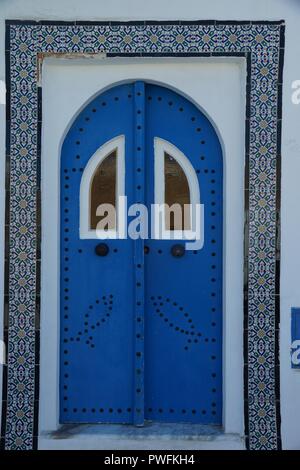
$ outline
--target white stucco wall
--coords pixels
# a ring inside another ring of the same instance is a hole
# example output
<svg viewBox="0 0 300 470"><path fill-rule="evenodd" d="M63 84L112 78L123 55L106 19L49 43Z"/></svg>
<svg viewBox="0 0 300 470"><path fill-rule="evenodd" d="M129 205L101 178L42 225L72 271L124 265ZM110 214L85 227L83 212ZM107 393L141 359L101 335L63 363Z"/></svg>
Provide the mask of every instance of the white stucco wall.
<svg viewBox="0 0 300 470"><path fill-rule="evenodd" d="M283 18L286 22L286 44L283 93L282 184L281 304L281 329L280 333L281 375L281 403L283 448L300 449L300 371L291 370L289 353L290 343L290 306L300 306L299 271L300 273L300 251L299 247L300 213L298 209L300 197L300 186L298 182L300 171L300 106L293 105L291 101L291 84L293 80L300 79L300 32L299 28L300 18L300 0L222 0L185 0L171 0L153 0L147 3L136 0L87 0L83 2L78 0L8 0L0 0L0 80L5 79L4 47L5 19L105 20L164 19L198 20L203 19L278 20ZM4 138L5 134L4 107L0 103L0 247L3 247L4 221L5 142ZM3 298L3 269L0 269L0 297ZM0 262L3 267L3 248L0 248ZM0 304L0 314L3 308L2 300Z"/></svg>

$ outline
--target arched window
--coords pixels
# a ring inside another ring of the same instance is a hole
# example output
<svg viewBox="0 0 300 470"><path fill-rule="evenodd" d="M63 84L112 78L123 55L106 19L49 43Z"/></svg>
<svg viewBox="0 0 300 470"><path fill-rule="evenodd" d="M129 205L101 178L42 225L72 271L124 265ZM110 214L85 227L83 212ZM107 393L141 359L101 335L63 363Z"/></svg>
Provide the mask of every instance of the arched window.
<svg viewBox="0 0 300 470"><path fill-rule="evenodd" d="M155 231L156 235L160 234L162 238L171 239L189 237L190 232L195 229L194 225L195 221L193 216L196 205L200 203L200 195L198 179L193 166L188 158L175 146L166 140L156 137L154 142L155 156L155 203L161 207L162 218L160 220L161 227ZM157 224L159 219L156 219Z"/></svg>
<svg viewBox="0 0 300 470"><path fill-rule="evenodd" d="M181 211L180 216L176 218L174 213L171 213L169 218L165 213L165 226L166 230L191 230L190 211L190 191L188 181L183 169L175 158L164 151L164 170L165 192L165 204L171 207L175 204L178 204Z"/></svg>
<svg viewBox="0 0 300 470"><path fill-rule="evenodd" d="M115 148L110 154L106 156L98 166L95 171L91 182L90 193L90 229L95 230L99 221L104 218L104 215L97 215L97 210L100 204L110 204L115 207L116 205L116 185L117 179L116 175L117 169L117 152ZM116 230L116 217L111 222L110 227L112 230Z"/></svg>
<svg viewBox="0 0 300 470"><path fill-rule="evenodd" d="M80 186L80 238L105 238L109 235L110 238L117 238L120 221L118 219L118 209L119 197L124 195L125 176L124 153L124 136L119 136L106 143L98 149L88 162L83 173ZM109 214L109 223L106 223L108 219Z"/></svg>

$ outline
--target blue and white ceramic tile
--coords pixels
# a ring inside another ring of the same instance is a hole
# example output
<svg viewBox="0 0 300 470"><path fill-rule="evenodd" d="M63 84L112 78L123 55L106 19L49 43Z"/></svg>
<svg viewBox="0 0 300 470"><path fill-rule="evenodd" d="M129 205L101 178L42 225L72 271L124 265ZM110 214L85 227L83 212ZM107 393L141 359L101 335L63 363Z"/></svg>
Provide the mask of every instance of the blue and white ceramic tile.
<svg viewBox="0 0 300 470"><path fill-rule="evenodd" d="M45 53L94 53L173 54L245 54L250 65L248 78L250 113L247 123L249 139L247 143L249 195L247 199L248 225L248 237L246 241L245 334L245 414L247 442L250 449L277 449L280 445L280 426L278 398L277 346L278 310L276 301L278 276L276 269L277 243L277 228L278 174L280 170L278 125L281 101L279 82L281 62L280 49L284 26L280 23L246 23L222 24L218 22L190 24L98 24L55 24L8 22L7 58L9 66L10 100L8 104L10 132L9 136L10 160L9 256L9 316L7 392L7 410L3 427L5 448L25 450L35 447L37 433L38 363L35 326L38 270L37 257L38 232L37 227L37 200L39 155L38 96L38 62Z"/></svg>

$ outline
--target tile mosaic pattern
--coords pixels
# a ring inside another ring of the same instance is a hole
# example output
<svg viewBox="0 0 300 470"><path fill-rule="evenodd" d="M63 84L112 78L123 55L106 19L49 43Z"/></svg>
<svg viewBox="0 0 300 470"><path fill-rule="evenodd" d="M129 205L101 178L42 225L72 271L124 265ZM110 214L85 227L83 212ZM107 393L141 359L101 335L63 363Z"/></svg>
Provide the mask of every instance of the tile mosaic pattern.
<svg viewBox="0 0 300 470"><path fill-rule="evenodd" d="M277 222L279 202L281 110L281 84L284 26L282 22L203 22L191 23L173 22L169 24L145 22L135 23L69 23L8 21L6 46L8 95L7 116L7 157L10 168L8 192L9 249L8 282L7 287L9 315L8 327L5 333L8 337L8 362L5 374L2 433L2 447L23 450L35 448L37 440L39 341L38 311L39 301L39 187L41 103L37 79L38 62L43 53L96 53L148 55L241 55L247 58L248 70L247 85L248 101L246 115L246 211L247 217L245 259L246 276L245 293L245 414L247 444L250 449L275 449L280 447L278 340L278 281L279 275Z"/></svg>

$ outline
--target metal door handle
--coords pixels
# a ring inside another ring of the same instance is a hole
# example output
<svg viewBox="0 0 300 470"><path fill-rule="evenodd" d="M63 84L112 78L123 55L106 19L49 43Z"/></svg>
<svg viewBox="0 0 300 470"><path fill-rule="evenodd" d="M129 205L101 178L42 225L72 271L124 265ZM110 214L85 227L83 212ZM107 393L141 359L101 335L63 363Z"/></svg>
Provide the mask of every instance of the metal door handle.
<svg viewBox="0 0 300 470"><path fill-rule="evenodd" d="M171 252L172 256L179 258L185 255L185 249L184 245L180 244L176 244L171 247Z"/></svg>
<svg viewBox="0 0 300 470"><path fill-rule="evenodd" d="M99 256L106 256L109 252L109 248L107 244L103 243L99 243L95 248L95 253Z"/></svg>

